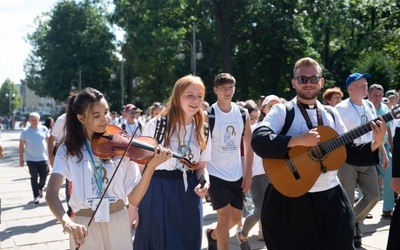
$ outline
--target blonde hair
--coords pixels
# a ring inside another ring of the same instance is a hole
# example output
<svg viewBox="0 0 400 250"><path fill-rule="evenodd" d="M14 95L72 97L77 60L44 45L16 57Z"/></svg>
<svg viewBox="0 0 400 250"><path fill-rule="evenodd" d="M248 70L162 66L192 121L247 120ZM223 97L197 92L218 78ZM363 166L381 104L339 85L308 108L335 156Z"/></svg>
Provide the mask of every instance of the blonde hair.
<svg viewBox="0 0 400 250"><path fill-rule="evenodd" d="M295 64L293 71L293 78L296 78L296 72L300 67L309 66L315 66L317 67L319 76L322 77L322 69L318 62L315 60L309 57L305 57L298 60Z"/></svg>

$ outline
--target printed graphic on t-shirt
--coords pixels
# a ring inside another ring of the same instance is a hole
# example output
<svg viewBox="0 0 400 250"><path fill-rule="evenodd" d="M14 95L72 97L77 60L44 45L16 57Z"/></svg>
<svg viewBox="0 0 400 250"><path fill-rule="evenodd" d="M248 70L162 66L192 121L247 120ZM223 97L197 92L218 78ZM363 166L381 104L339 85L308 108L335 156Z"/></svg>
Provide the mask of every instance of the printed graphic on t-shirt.
<svg viewBox="0 0 400 250"><path fill-rule="evenodd" d="M194 159L196 155L200 155L199 148L197 141L196 142L192 136L192 138L189 147L188 146L189 141L180 141L180 142L176 139L175 138L171 139L170 145L171 149L179 154L185 156L183 157L191 161L193 160L198 161L198 159ZM172 165L173 163L172 169L176 168L177 169L181 169L183 168L183 164L179 162L179 159L172 158L170 161ZM173 149L177 149L176 151Z"/></svg>
<svg viewBox="0 0 400 250"><path fill-rule="evenodd" d="M238 136L241 136L241 133L238 132L238 123L226 123L224 124L220 124L220 131L223 132L224 136L220 138L219 148L219 152L224 153L228 153L235 152L238 148L241 145L237 145L236 141L238 141Z"/></svg>

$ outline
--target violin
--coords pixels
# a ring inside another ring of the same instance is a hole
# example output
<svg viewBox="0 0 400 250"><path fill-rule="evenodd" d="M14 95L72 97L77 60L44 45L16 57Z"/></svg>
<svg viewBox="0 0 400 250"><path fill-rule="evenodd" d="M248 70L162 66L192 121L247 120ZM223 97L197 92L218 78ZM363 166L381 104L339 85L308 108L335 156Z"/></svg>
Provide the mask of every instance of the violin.
<svg viewBox="0 0 400 250"><path fill-rule="evenodd" d="M94 133L91 143L92 150L94 154L101 158L108 159L118 155L123 155L127 147L128 149L125 155L138 164L147 164L154 156L154 150L158 143L153 137L145 136L140 136L132 139L124 130L114 125L108 125L104 133ZM176 158L190 170L195 170L199 168L198 163L192 163L182 155L173 152L172 157Z"/></svg>

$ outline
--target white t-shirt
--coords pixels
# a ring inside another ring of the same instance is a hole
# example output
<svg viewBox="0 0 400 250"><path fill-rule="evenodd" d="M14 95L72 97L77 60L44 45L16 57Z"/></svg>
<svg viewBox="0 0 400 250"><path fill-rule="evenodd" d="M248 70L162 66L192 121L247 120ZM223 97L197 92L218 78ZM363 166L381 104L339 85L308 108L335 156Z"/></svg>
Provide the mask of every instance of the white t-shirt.
<svg viewBox="0 0 400 250"><path fill-rule="evenodd" d="M63 114L57 118L56 122L55 122L51 132L51 135L55 137L56 139L56 143L60 142L60 141L64 135L64 128L66 120L66 113Z"/></svg>
<svg viewBox="0 0 400 250"><path fill-rule="evenodd" d="M173 134L171 138L170 144L170 148L173 152L181 155L187 152L187 158L191 161L202 162L206 162L210 160L211 154L211 142L210 137L207 141L207 146L205 150L201 152L197 139L195 132L195 123L192 128L192 124L186 125L177 133ZM157 118L152 118L146 125L143 130L142 136L149 136L154 138L157 122ZM155 170L176 170L177 164L180 164L176 158L171 158L171 159L159 165ZM193 130L191 137L189 148L188 151L186 145L188 145L191 132ZM185 128L187 132L185 136ZM160 145L164 145L163 141Z"/></svg>
<svg viewBox="0 0 400 250"><path fill-rule="evenodd" d="M286 115L286 108L284 104L277 104L272 107L272 109L264 119L261 124L266 126L273 130L275 134L279 134L284 126ZM327 190L336 186L340 184L337 174L337 170L332 171L327 171L326 173L322 173L317 180L314 185L308 192L318 192ZM297 105L297 96L292 100L294 103L294 107L295 115L291 126L286 134L287 136L300 135L308 131L309 131L305 120L300 110ZM335 116L335 120L333 120L333 117L323 108L320 109L323 122L323 125L328 126L335 129L335 130L339 135L346 132L346 128L343 123L338 113L334 108L332 110ZM313 127L318 126L318 123L316 109L305 109L312 123ZM322 106L320 102L316 101L318 102L318 106Z"/></svg>
<svg viewBox="0 0 400 250"><path fill-rule="evenodd" d="M262 158L258 156L258 155L254 153L253 163L252 168L252 175L253 177L259 175L265 174L265 171L263 165ZM252 133L261 123L262 122L258 122L254 124L251 127Z"/></svg>
<svg viewBox="0 0 400 250"><path fill-rule="evenodd" d="M117 127L120 123L119 122L120 119L116 117L117 118L110 118L109 124L112 125L116 125Z"/></svg>
<svg viewBox="0 0 400 250"><path fill-rule="evenodd" d="M244 127L242 116L240 110L236 104L232 102L230 111L226 113L220 110L216 102L212 105L215 112L215 122L212 134L210 132L210 138L212 138L212 147L211 160L208 162L207 167L209 174L227 181L238 181L243 175L243 171L241 162L240 147L241 140ZM246 110L246 118L247 120L248 114Z"/></svg>
<svg viewBox="0 0 400 250"><path fill-rule="evenodd" d="M80 162L77 156L66 156L66 148L64 144L62 144L57 152L52 172L60 174L69 180L73 182L73 189L69 203L74 212L84 209L91 208L91 200L94 198L99 198L99 184L94 176L92 160L87 150L85 144L82 149L83 158ZM122 162L116 173L111 185L108 189L106 198L111 198L111 203L121 199L126 203L127 199L127 196L139 182L141 177L138 166L135 162L130 161L128 157L124 157ZM121 158L120 156L117 156L112 159L103 161L102 182L102 191L106 188L113 173ZM93 159L97 168L101 165L100 160L97 156L93 155Z"/></svg>
<svg viewBox="0 0 400 250"><path fill-rule="evenodd" d="M341 117L348 131L349 130L358 127L376 118L376 112L375 108L371 102L367 100L362 100L363 106L358 106L351 103L349 98L344 100L335 106ZM373 134L372 131L354 140L355 143L360 143L371 142L373 138ZM367 119L366 121L365 116Z"/></svg>
<svg viewBox="0 0 400 250"><path fill-rule="evenodd" d="M130 135L131 137L135 132L135 137L141 136L143 128L139 127L139 124L137 120L135 119L133 124L129 124L128 121L125 122L120 125L119 126L119 127L124 129L126 133Z"/></svg>

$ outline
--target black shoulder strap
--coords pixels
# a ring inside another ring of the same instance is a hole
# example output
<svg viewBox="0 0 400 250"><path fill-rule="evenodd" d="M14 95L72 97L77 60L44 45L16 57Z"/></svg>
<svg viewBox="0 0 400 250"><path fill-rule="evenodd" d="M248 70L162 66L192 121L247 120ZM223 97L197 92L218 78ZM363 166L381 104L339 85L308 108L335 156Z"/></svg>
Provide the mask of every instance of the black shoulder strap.
<svg viewBox="0 0 400 250"><path fill-rule="evenodd" d="M281 132L280 131L280 135L286 135L294 119L295 111L294 113L293 102L291 101L289 101L284 103L286 108L286 113L285 122ZM331 106L325 105L324 107L327 112L331 115L335 123L335 117Z"/></svg>
<svg viewBox="0 0 400 250"><path fill-rule="evenodd" d="M158 116L157 119L156 128L155 132L154 137L159 145L160 144L161 144L164 138L164 135L167 123L167 117L162 116Z"/></svg>
<svg viewBox="0 0 400 250"><path fill-rule="evenodd" d="M213 106L211 106L206 109L206 110L208 118L209 132L209 133L212 138L212 133L215 123L215 112Z"/></svg>
<svg viewBox="0 0 400 250"><path fill-rule="evenodd" d="M204 134L206 138L206 142L207 142L210 134L210 130L209 125L210 124L204 123Z"/></svg>
<svg viewBox="0 0 400 250"><path fill-rule="evenodd" d="M284 104L286 108L286 113L285 122L283 127L280 133L280 135L286 135L294 119L294 115L295 115L293 103L292 101L287 101L289 102L285 102Z"/></svg>
<svg viewBox="0 0 400 250"><path fill-rule="evenodd" d="M246 123L246 112L245 108L244 108L240 106L238 106L241 113L242 118L244 126Z"/></svg>
<svg viewBox="0 0 400 250"><path fill-rule="evenodd" d="M204 134L206 138L206 145L209 138L210 132L209 134L210 129L209 128L209 124L208 124L204 122ZM204 151L202 150L201 150L200 154Z"/></svg>
<svg viewBox="0 0 400 250"><path fill-rule="evenodd" d="M324 105L325 110L331 115L335 123L335 117L332 109L334 108L328 105Z"/></svg>
<svg viewBox="0 0 400 250"><path fill-rule="evenodd" d="M126 133L126 124L124 122L121 126L121 127Z"/></svg>
<svg viewBox="0 0 400 250"><path fill-rule="evenodd" d="M243 123L243 127L244 125L242 135L243 137L245 129L246 121L246 112L245 108L244 108L240 106L238 106L242 117Z"/></svg>

